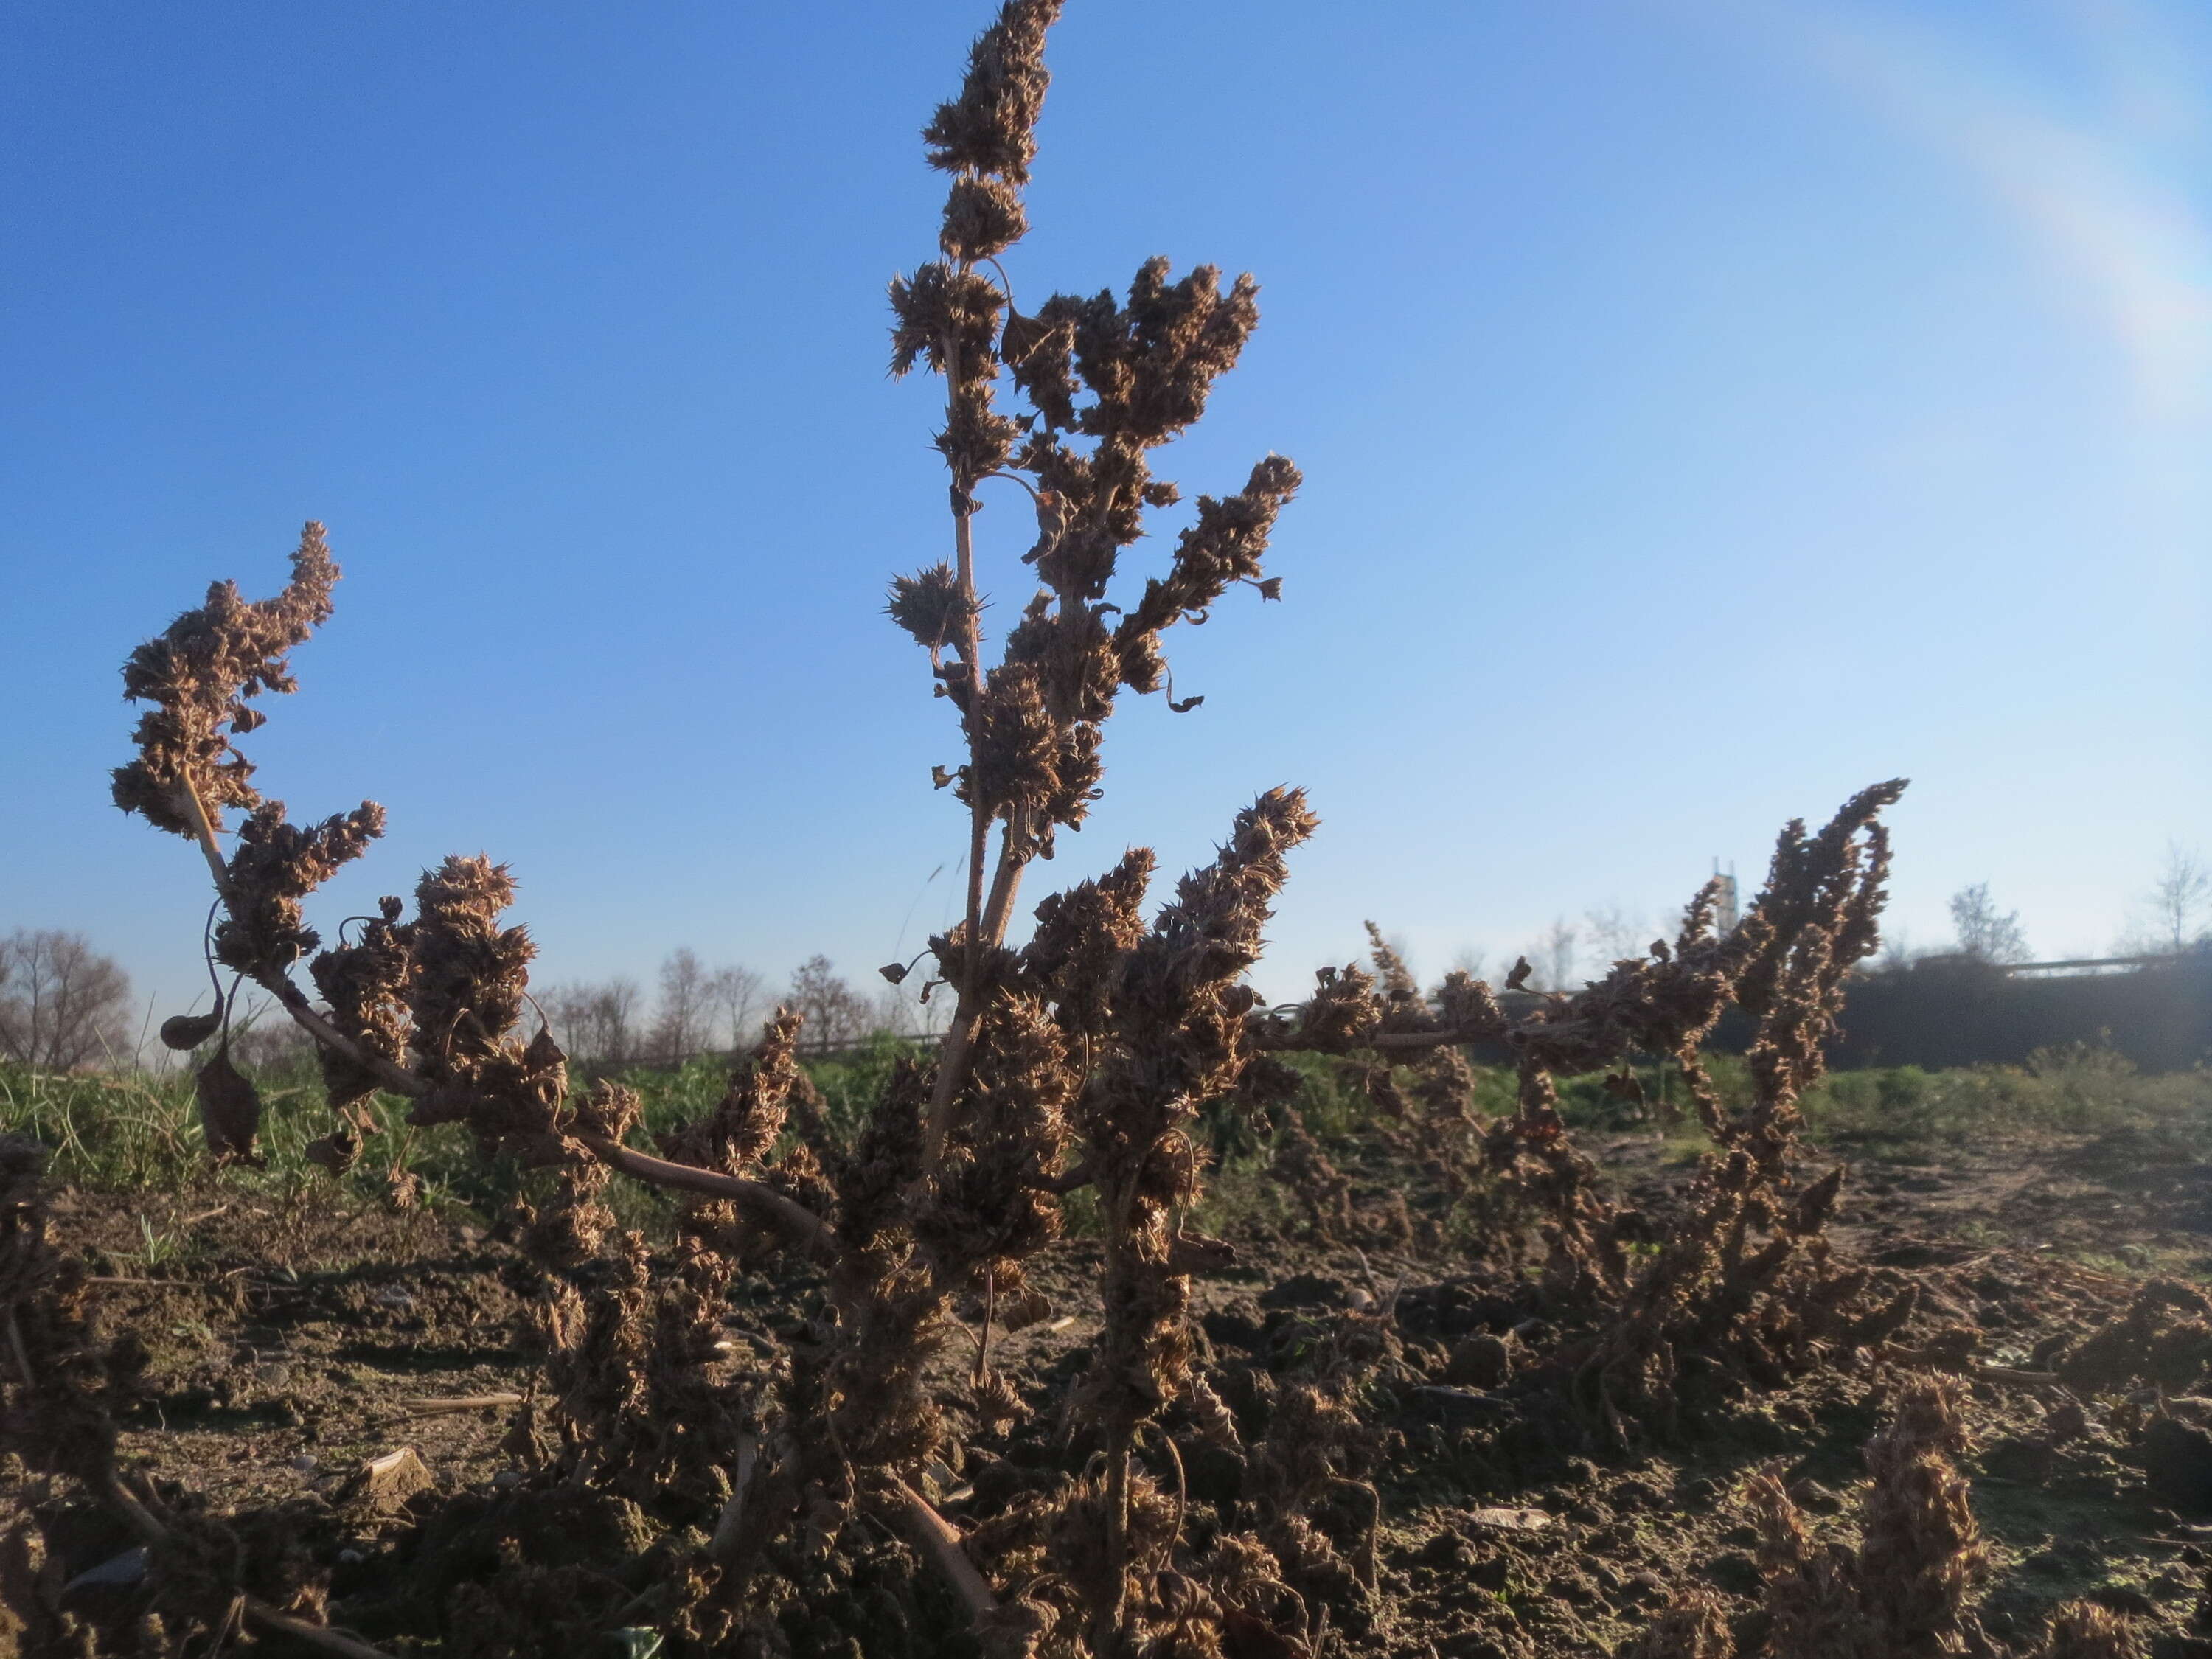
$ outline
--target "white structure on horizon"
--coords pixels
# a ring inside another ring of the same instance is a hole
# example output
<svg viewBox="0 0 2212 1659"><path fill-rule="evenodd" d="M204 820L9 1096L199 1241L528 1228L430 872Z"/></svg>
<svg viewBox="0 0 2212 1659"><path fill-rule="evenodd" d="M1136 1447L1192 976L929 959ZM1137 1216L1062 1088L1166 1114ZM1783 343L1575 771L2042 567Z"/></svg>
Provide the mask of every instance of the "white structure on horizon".
<svg viewBox="0 0 2212 1659"><path fill-rule="evenodd" d="M1720 860L1716 856L1713 860L1713 878L1719 884L1716 908L1716 925L1718 936L1724 939L1735 932L1741 920L1737 883L1732 860L1726 872L1722 872Z"/></svg>

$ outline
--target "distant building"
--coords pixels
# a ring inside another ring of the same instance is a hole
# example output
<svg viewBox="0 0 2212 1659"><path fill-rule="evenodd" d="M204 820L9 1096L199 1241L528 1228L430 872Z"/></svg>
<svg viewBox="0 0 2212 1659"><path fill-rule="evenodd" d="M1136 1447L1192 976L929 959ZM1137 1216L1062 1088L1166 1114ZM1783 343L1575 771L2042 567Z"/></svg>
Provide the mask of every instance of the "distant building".
<svg viewBox="0 0 2212 1659"><path fill-rule="evenodd" d="M1732 861L1725 873L1721 870L1719 860L1716 857L1713 861L1714 880L1719 884L1716 909L1716 923L1718 937L1726 938L1735 931L1741 921L1737 882Z"/></svg>

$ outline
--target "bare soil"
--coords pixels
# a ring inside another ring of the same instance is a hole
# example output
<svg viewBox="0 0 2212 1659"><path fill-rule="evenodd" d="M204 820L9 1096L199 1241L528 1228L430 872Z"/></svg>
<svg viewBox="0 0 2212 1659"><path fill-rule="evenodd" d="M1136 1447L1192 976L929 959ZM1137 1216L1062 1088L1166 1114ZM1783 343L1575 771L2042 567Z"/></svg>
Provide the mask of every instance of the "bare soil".
<svg viewBox="0 0 2212 1659"><path fill-rule="evenodd" d="M148 1403L124 1426L124 1462L173 1505L223 1517L248 1549L283 1551L328 1575L330 1620L395 1652L439 1652L463 1589L526 1563L597 1573L618 1601L652 1571L651 1527L635 1511L526 1488L504 1440L513 1406L447 1407L449 1402L529 1391L528 1266L477 1218L243 1198L213 1183L154 1199L61 1194L57 1228L96 1278L104 1319L135 1329L153 1353ZM1841 1525L1895 1370L1825 1370L1786 1390L1724 1398L1668 1443L1610 1455L1594 1447L1540 1363L1550 1332L1524 1275L1504 1265L1337 1243L1252 1222L1236 1238L1237 1261L1196 1285L1206 1359L1232 1410L1259 1410L1259 1375L1286 1365L1335 1310L1391 1306L1413 1368L1432 1380L1376 1390L1383 1522L1370 1589L1336 1619L1335 1651L1431 1659L1606 1654L1691 1582L1729 1598L1742 1651L1758 1652L1756 1537L1738 1494L1749 1474L1778 1462L1810 1515ZM2196 1279L2212 1268L2212 1167L2199 1147L2137 1132L2090 1139L1996 1135L1969 1148L1860 1151L1834 1233L1840 1249L1924 1283L1926 1317L1978 1331L1981 1363L2033 1374L2056 1343L2111 1319L2149 1272ZM1983 1621L1998 1642L2027 1642L2057 1601L2087 1595L2133 1620L2161 1659L2212 1659L2212 1643L2194 1622L2212 1531L2212 1489L2203 1510L2146 1487L2142 1437L2155 1401L2114 1396L2086 1402L2089 1432L2053 1450L2038 1437L2065 1394L2047 1382L1974 1382L1973 1502L1994 1555ZM994 1364L1019 1384L1030 1414L1001 1436L975 1436L933 1494L956 1524L982 1522L1088 1455L1061 1408L1095 1335L1096 1246L1079 1237L1055 1247L1031 1277L1065 1312L994 1340ZM126 1534L86 1500L0 1469L0 1528L37 1511L44 1551L13 1532L0 1571L0 1603L67 1609L127 1651L144 1616ZM1662 1218L1689 1170L1667 1143L1641 1133L1586 1138L1585 1146L1643 1207ZM1157 1447L1155 1476L1183 1486L1188 1538L1231 1522L1242 1470L1179 1433L1180 1472ZM803 1310L812 1286L800 1269L740 1280L727 1315L732 1342L767 1344ZM926 1594L882 1607L860 1651L924 1655L973 1650ZM1406 1193L1416 1212L1437 1201L1420 1173L1376 1149L1338 1152L1364 1215ZM1505 1338L1517 1361L1511 1377L1454 1392L1462 1345L1483 1332ZM0 1612L0 1651L35 1651L40 1622ZM793 1631L793 1652L850 1653L851 1637ZM380 1483L363 1466L406 1448L421 1458ZM948 1401L969 1356L957 1341L944 1355ZM2212 1401L2179 1401L2171 1412L2212 1417Z"/></svg>

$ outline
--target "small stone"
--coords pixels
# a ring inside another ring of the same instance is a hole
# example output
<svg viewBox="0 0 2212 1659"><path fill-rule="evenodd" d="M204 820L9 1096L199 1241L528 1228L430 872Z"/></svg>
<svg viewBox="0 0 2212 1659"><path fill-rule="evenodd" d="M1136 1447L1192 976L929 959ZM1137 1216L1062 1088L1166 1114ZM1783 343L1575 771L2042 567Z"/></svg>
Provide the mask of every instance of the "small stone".
<svg viewBox="0 0 2212 1659"><path fill-rule="evenodd" d="M2196 1514L2212 1513L2212 1433L2170 1416L2154 1419L2144 1431L2142 1447L2148 1490L2155 1499L2177 1510Z"/></svg>
<svg viewBox="0 0 2212 1659"><path fill-rule="evenodd" d="M403 1447L396 1451L368 1460L357 1467L347 1481L339 1501L361 1504L377 1511L389 1513L404 1508L410 1498L433 1488L435 1483L429 1469L413 1447Z"/></svg>
<svg viewBox="0 0 2212 1659"><path fill-rule="evenodd" d="M145 1577L149 1559L148 1548L141 1546L122 1552L76 1575L63 1587L64 1596L82 1589L106 1588L126 1588L137 1585Z"/></svg>
<svg viewBox="0 0 2212 1659"><path fill-rule="evenodd" d="M1843 1500L1835 1493L1808 1477L1793 1483L1788 1491L1791 1500L1798 1508L1808 1513L1826 1516L1838 1514L1843 1507Z"/></svg>
<svg viewBox="0 0 2212 1659"><path fill-rule="evenodd" d="M1465 1566L1472 1557L1466 1540L1455 1531L1445 1529L1437 1533L1425 1544L1418 1553L1418 1559L1426 1565L1436 1567Z"/></svg>
<svg viewBox="0 0 2212 1659"><path fill-rule="evenodd" d="M2039 1486L2047 1482L2053 1470L2057 1454L2053 1445L2044 1440L2012 1437L1996 1442L1984 1451L1982 1461L1984 1472L1992 1478L2023 1485Z"/></svg>
<svg viewBox="0 0 2212 1659"><path fill-rule="evenodd" d="M2089 1591L2088 1599L2124 1617L2152 1619L2157 1613L2156 1603L2142 1589L2134 1584L2115 1583L2100 1586Z"/></svg>
<svg viewBox="0 0 2212 1659"><path fill-rule="evenodd" d="M1708 1565L1706 1576L1717 1586L1734 1595L1753 1596L1759 1593L1763 1582L1756 1561L1747 1553L1737 1549L1716 1556Z"/></svg>
<svg viewBox="0 0 2212 1659"><path fill-rule="evenodd" d="M1538 1509L1513 1509L1486 1506L1474 1509L1467 1515L1466 1525L1474 1530L1522 1533L1539 1531L1553 1524L1553 1517Z"/></svg>

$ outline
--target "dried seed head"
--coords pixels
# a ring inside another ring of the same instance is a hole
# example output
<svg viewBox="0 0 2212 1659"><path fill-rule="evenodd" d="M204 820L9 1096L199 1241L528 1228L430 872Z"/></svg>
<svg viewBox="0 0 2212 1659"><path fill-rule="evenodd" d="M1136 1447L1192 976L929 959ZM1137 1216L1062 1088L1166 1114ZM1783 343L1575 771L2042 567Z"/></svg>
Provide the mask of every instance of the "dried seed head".
<svg viewBox="0 0 2212 1659"><path fill-rule="evenodd" d="M1005 296L988 277L934 261L920 267L911 276L894 277L889 290L894 314L892 374L902 377L921 361L934 373L956 372L962 380L988 380L996 366L995 346Z"/></svg>
<svg viewBox="0 0 2212 1659"><path fill-rule="evenodd" d="M1062 0L1006 0L996 21L973 42L960 96L939 106L923 131L930 165L946 171L997 175L1012 185L1025 185L1035 153L1034 129L1050 81L1042 59L1046 33L1060 12Z"/></svg>
<svg viewBox="0 0 2212 1659"><path fill-rule="evenodd" d="M1022 959L1024 975L1037 984L1061 1026L1072 1035L1102 1035L1109 1018L1114 982L1124 958L1146 933L1141 908L1156 860L1148 848L1131 848L1107 874L1045 899L1036 907L1036 925Z"/></svg>
<svg viewBox="0 0 2212 1659"><path fill-rule="evenodd" d="M635 1091L607 1079L599 1079L587 1096L574 1103L574 1127L580 1132L621 1143L642 1118L642 1100Z"/></svg>
<svg viewBox="0 0 2212 1659"><path fill-rule="evenodd" d="M980 614L974 596L962 589L951 568L941 562L911 575L893 578L886 613L926 648L937 652L969 637Z"/></svg>
<svg viewBox="0 0 2212 1659"><path fill-rule="evenodd" d="M1884 1651L1912 1659L1930 1659L1955 1650L1970 1591L1987 1570L1987 1557L1970 1504L1968 1488L1952 1460L1967 1447L1961 1387L1949 1379L1925 1378L1909 1383L1899 1395L1892 1422L1869 1443L1867 1456L1874 1486L1867 1500L1859 1566L1868 1612L1885 1634Z"/></svg>
<svg viewBox="0 0 2212 1659"><path fill-rule="evenodd" d="M1395 1000L1415 1000L1420 995L1418 983L1403 958L1384 938L1377 925L1371 919L1364 923L1370 942L1370 957L1374 965L1376 981L1384 996Z"/></svg>
<svg viewBox="0 0 2212 1659"><path fill-rule="evenodd" d="M840 1234L854 1256L870 1249L879 1233L896 1224L905 1189L919 1173L922 1140L922 1114L929 1097L932 1073L903 1056L895 1065L862 1127L857 1144L833 1170L840 1200Z"/></svg>
<svg viewBox="0 0 2212 1659"><path fill-rule="evenodd" d="M1133 641L1185 617L1202 616L1234 583L1261 579L1261 561L1280 508L1293 496L1303 480L1296 467L1283 457L1270 455L1255 466L1244 489L1223 500L1200 495L1197 523L1181 535L1169 576L1148 581L1142 599L1117 628L1116 641L1127 659L1132 654Z"/></svg>
<svg viewBox="0 0 2212 1659"><path fill-rule="evenodd" d="M158 638L137 647L123 667L125 700L151 702L133 733L140 757L114 773L113 798L122 811L140 812L158 828L191 838L196 830L181 797L185 787L196 792L213 825L220 830L225 805L251 810L261 801L250 782L253 767L232 744L231 737L260 725L263 716L246 702L264 690L285 693L295 689L285 659L289 648L304 641L331 613L331 591L340 573L329 555L322 524L309 522L291 558L293 578L275 599L246 601L232 581L212 584L203 607L184 613Z"/></svg>
<svg viewBox="0 0 2212 1659"><path fill-rule="evenodd" d="M1041 805L1054 799L1062 790L1059 766L1063 749L1060 733L1047 707L1038 674L1026 664L1013 663L992 672L969 720L969 734L973 757L963 799L979 799L993 816L1006 816L1016 805Z"/></svg>
<svg viewBox="0 0 2212 1659"><path fill-rule="evenodd" d="M2032 1659L2143 1659L2145 1646L2130 1621L2094 1602L2077 1601L2062 1604L2053 1613L2043 1644L2036 1650Z"/></svg>
<svg viewBox="0 0 2212 1659"><path fill-rule="evenodd" d="M782 1133L793 1094L805 1079L795 1056L803 1018L792 1009L779 1007L764 1029L761 1042L733 1067L723 1097L706 1116L661 1135L663 1154L676 1160L735 1175L750 1175Z"/></svg>
<svg viewBox="0 0 2212 1659"><path fill-rule="evenodd" d="M399 924L400 900L389 896L381 902L379 915L366 921L357 944L342 944L319 952L311 962L311 974L337 1029L368 1051L396 1064L404 1060L412 1020L406 1000L411 971L412 925ZM325 1046L318 1050L325 1088L333 1107L342 1111L373 1094L380 1085L377 1073Z"/></svg>
<svg viewBox="0 0 2212 1659"><path fill-rule="evenodd" d="M1003 179L969 175L956 179L948 195L939 245L946 258L957 264L971 264L997 256L1019 240L1029 228L1018 191Z"/></svg>
<svg viewBox="0 0 2212 1659"><path fill-rule="evenodd" d="M1774 1468L1753 1476L1746 1492L1760 1530L1759 1568L1765 1582L1765 1605L1773 1625L1772 1651L1808 1659L1881 1659L1869 1623L1861 1606L1856 1562L1847 1551L1814 1541Z"/></svg>
<svg viewBox="0 0 2212 1659"><path fill-rule="evenodd" d="M501 928L498 919L514 898L515 885L507 867L480 856L450 856L434 871L426 872L417 888L418 920L413 926L409 998L414 1022L413 1043L430 1081L473 1081L489 1060L504 1051L504 1041L519 1018L528 970L537 949L524 927Z"/></svg>
<svg viewBox="0 0 2212 1659"><path fill-rule="evenodd" d="M281 973L320 943L318 933L305 924L300 901L331 878L343 865L362 856L384 830L385 811L373 801L307 828L288 823L283 802L270 799L254 808L240 828L237 847L228 860L229 912L216 928L215 945L217 960L252 979Z"/></svg>

